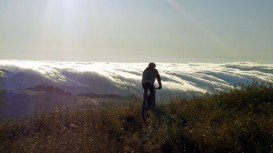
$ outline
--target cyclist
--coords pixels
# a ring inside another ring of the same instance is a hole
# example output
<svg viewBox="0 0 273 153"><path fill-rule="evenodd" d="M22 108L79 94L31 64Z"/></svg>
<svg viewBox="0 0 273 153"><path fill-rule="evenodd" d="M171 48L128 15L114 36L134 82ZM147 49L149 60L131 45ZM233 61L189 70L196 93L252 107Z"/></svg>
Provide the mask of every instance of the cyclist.
<svg viewBox="0 0 273 153"><path fill-rule="evenodd" d="M155 99L156 89L159 89L159 91L162 87L161 78L156 68L156 67L155 63L149 63L148 67L144 70L142 77L142 86L144 90L143 95L143 109L153 110L154 112L156 106ZM155 80L156 79L157 79L159 86L158 88L155 88L154 84Z"/></svg>

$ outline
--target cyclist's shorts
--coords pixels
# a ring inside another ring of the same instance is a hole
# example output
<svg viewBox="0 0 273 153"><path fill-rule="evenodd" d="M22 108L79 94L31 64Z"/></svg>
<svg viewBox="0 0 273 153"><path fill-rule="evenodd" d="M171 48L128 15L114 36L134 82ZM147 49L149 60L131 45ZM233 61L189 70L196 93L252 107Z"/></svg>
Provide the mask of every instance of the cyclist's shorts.
<svg viewBox="0 0 273 153"><path fill-rule="evenodd" d="M148 90L149 90L150 93L154 95L155 95L155 87L153 83L149 82L142 82L142 86L145 91Z"/></svg>

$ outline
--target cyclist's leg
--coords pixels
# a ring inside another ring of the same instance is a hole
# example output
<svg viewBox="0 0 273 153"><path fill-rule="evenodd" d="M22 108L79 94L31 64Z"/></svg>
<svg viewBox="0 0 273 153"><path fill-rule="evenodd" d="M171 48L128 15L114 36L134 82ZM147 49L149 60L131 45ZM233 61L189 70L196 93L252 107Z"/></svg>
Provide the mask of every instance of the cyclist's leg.
<svg viewBox="0 0 273 153"><path fill-rule="evenodd" d="M154 111L155 109L155 96L156 92L155 87L153 84L150 84L149 89L150 93L149 98L149 104L148 102L149 109Z"/></svg>
<svg viewBox="0 0 273 153"><path fill-rule="evenodd" d="M143 106L147 106L148 92L149 91L144 89L143 96Z"/></svg>
<svg viewBox="0 0 273 153"><path fill-rule="evenodd" d="M142 117L145 121L146 119L146 114L145 114L147 110L147 106L148 94L148 87L146 83L142 83L142 86L144 90L143 92L143 96L142 111Z"/></svg>
<svg viewBox="0 0 273 153"><path fill-rule="evenodd" d="M146 95L147 90L145 91L144 89L143 97L142 110L142 117L145 121L146 120L146 116L147 106L147 93Z"/></svg>
<svg viewBox="0 0 273 153"><path fill-rule="evenodd" d="M156 91L154 87L154 93L152 94L151 107L153 111L155 111L156 103Z"/></svg>

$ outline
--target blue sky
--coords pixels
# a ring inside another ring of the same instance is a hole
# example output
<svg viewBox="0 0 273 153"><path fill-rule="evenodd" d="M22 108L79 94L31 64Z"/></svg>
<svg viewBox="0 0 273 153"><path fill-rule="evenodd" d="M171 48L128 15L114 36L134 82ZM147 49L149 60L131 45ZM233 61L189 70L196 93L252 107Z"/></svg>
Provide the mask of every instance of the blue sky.
<svg viewBox="0 0 273 153"><path fill-rule="evenodd" d="M127 62L143 62L152 61L175 62L200 62L253 61L270 63L273 57L273 0L267 0L260 1L256 0L242 0L238 1L224 0L117 0L19 0L0 0L0 59L9 59L48 60L57 60Z"/></svg>

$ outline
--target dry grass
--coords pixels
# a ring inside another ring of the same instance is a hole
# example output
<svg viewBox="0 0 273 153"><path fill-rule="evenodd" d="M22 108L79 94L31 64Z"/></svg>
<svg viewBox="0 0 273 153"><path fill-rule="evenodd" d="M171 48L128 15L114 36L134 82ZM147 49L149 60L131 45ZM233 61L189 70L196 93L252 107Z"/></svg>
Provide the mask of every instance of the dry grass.
<svg viewBox="0 0 273 153"><path fill-rule="evenodd" d="M0 148L1 152L252 152L273 152L273 88L271 84L264 84L256 83L252 85L233 89L229 91L191 100L174 99L165 105L158 106L156 112L152 112L149 118L145 123L141 118L141 104L140 100L131 100L131 104L107 109L92 109L72 110L56 109L51 112L41 112L20 120L7 121L0 123Z"/></svg>

